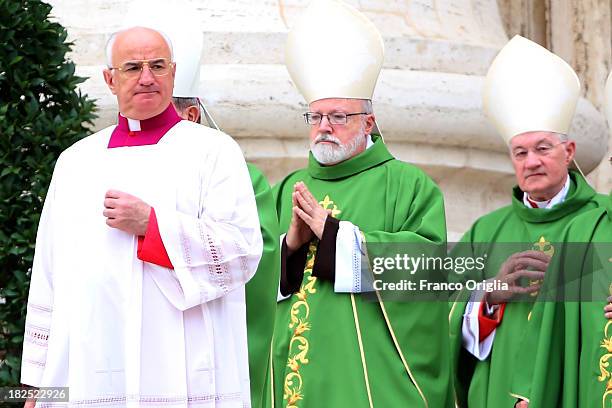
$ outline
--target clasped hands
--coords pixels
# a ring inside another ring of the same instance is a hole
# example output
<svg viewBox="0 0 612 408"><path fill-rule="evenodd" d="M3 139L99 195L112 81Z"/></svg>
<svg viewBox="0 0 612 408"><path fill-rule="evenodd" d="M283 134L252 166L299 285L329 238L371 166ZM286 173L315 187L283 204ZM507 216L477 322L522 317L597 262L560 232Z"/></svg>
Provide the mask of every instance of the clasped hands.
<svg viewBox="0 0 612 408"><path fill-rule="evenodd" d="M331 211L323 208L314 197L303 182L296 182L292 194L292 215L289 228L285 238L289 255L311 240L315 236L321 240L324 228L327 217Z"/></svg>
<svg viewBox="0 0 612 408"><path fill-rule="evenodd" d="M531 294L537 292L540 288L543 279L551 258L543 252L534 250L528 250L511 255L502 265L498 274L495 278L499 283L508 283L508 290L500 290L487 293L486 299L489 304L498 304L507 302L516 295L525 294ZM530 279L532 283L526 287L520 285L520 278L526 278Z"/></svg>
<svg viewBox="0 0 612 408"><path fill-rule="evenodd" d="M137 236L144 236L147 229L151 206L140 199L127 193L115 190L108 190L105 195L103 215L107 218L106 223L109 226Z"/></svg>

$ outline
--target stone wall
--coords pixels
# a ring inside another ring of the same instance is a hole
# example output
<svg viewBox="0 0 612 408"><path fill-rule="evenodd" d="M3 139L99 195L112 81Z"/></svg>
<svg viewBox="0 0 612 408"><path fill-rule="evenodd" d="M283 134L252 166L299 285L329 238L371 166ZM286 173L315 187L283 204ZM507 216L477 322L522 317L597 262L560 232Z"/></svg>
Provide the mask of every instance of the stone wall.
<svg viewBox="0 0 612 408"><path fill-rule="evenodd" d="M416 0L408 2L392 2L385 0L350 1L375 23L383 35L386 51L385 63L373 100L378 122L392 153L397 157L421 167L439 183L445 195L450 239L457 239L477 217L509 202L514 177L505 145L484 118L481 103L481 90L486 70L496 53L508 39L507 31L526 30L530 35L548 38L537 21L541 21L542 9L535 0L510 1L500 0L502 14L496 0ZM239 142L247 158L261 167L273 182L306 163L308 130L301 119L306 105L291 83L283 64L283 50L286 34L308 0L191 0L201 22L204 46L201 75L202 96L218 124ZM67 29L76 46L72 55L79 73L91 78L82 85L83 90L99 100L100 115L95 128L112 125L116 119L116 104L102 80L105 41L118 28L130 2L126 0L51 0L54 14ZM592 143L581 148L581 158L587 168L593 168L603 155L602 141L608 138L604 119L595 107L599 106L592 90L579 104L572 132L578 135L592 135ZM602 69L591 66L587 76L601 75ZM597 37L599 28L589 31L589 36Z"/></svg>
<svg viewBox="0 0 612 408"><path fill-rule="evenodd" d="M611 31L612 1L608 0L498 0L504 27L509 36L519 34L539 43L563 58L574 68L580 78L584 97L601 112L604 99L604 85L612 66L612 35ZM589 180L599 191L607 193L612 189L612 167L608 162L609 153L602 160L600 165L589 176ZM608 152L612 152L612 138L608 139Z"/></svg>

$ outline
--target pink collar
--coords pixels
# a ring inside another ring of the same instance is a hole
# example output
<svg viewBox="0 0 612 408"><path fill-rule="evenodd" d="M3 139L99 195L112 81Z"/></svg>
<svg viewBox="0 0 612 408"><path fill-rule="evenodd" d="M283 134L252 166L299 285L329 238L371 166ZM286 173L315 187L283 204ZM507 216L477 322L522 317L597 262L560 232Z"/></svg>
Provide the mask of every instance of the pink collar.
<svg viewBox="0 0 612 408"><path fill-rule="evenodd" d="M158 115L145 120L137 120L129 119L120 114L118 116L118 123L112 133L109 141L108 148L125 147L130 147L157 144L168 131L181 120L172 104L169 104L168 108Z"/></svg>

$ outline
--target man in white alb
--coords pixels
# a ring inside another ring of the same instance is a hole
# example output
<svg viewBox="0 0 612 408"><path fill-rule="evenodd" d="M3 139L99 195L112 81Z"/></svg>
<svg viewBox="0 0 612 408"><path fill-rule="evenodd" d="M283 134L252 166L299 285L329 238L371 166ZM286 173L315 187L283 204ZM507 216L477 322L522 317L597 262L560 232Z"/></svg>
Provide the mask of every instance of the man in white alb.
<svg viewBox="0 0 612 408"><path fill-rule="evenodd" d="M175 69L170 41L159 31L135 27L113 34L107 46L108 68L104 70L105 81L119 103L118 124L102 130L82 140L63 152L56 164L39 225L28 305L22 367L22 383L37 387L69 386L70 402L51 406L124 407L250 407L249 393L244 284L254 275L263 247L253 191L240 147L226 134L180 119L171 103Z"/></svg>

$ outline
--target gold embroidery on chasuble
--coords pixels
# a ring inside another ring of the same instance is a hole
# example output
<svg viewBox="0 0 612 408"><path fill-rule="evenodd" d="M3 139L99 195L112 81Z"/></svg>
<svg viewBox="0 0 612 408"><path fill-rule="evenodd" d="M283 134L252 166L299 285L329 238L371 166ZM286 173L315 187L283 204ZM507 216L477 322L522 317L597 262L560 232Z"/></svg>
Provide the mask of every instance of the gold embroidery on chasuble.
<svg viewBox="0 0 612 408"><path fill-rule="evenodd" d="M598 378L599 383L607 380L605 391L602 397L602 407L605 408L611 406L605 403L612 394L612 376L608 368L610 364L608 360L612 357L612 336L609 336L608 331L609 328L612 323L612 320L608 320L604 329L604 338L601 342L600 347L605 349L606 353L599 359L599 367L601 374ZM612 296L612 283L609 287L609 292Z"/></svg>
<svg viewBox="0 0 612 408"><path fill-rule="evenodd" d="M533 250L542 252L552 258L555 252L555 249L551 242L547 241L544 236L541 236L537 242L533 244L531 249ZM529 286L537 285L541 285L543 281L541 279L535 280L529 280ZM536 291L530 294L531 297L536 297L539 293L539 291ZM532 315L532 311L530 311L527 319L530 320Z"/></svg>
<svg viewBox="0 0 612 408"><path fill-rule="evenodd" d="M308 302L309 296L318 292L315 286L317 278L312 275L318 240L315 238L309 245L303 280L299 291L292 296L293 303L290 310L290 321L288 328L292 333L289 345L289 349L287 366L291 371L285 376L284 383L284 393L283 398L287 403L286 408L298 408L299 401L304 399L304 395L302 390L303 384L303 379L300 371L300 367L309 363L308 354L310 345L307 334L312 329L310 321L309 323L310 307ZM325 210L331 210L331 215L335 217L341 212L327 194L324 199L319 202Z"/></svg>

